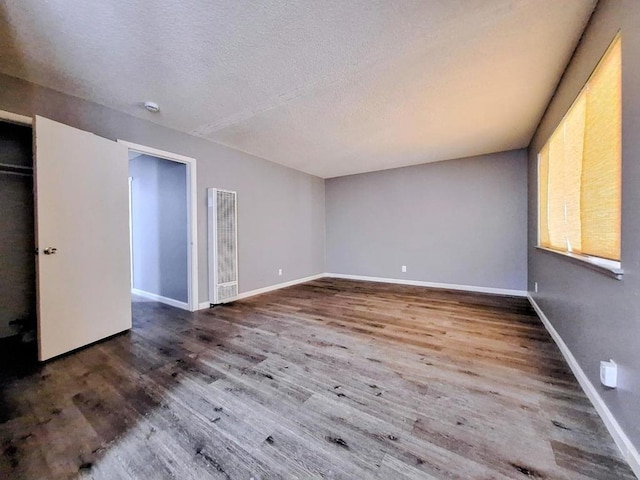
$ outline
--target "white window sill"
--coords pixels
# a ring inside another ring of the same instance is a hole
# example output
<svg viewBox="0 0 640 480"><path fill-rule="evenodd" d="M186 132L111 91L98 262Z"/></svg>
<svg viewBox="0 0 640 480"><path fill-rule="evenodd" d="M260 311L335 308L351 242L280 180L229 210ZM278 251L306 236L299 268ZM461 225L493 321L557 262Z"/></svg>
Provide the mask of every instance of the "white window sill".
<svg viewBox="0 0 640 480"><path fill-rule="evenodd" d="M536 246L537 249L542 251L561 256L573 262L600 272L610 276L618 280L622 280L624 272L621 266L620 262L573 253L555 250L540 246Z"/></svg>

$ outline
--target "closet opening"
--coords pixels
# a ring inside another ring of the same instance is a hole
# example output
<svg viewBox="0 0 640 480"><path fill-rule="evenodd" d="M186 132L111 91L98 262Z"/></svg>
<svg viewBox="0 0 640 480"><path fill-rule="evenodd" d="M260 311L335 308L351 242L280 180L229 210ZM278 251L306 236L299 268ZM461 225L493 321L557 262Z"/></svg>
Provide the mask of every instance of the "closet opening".
<svg viewBox="0 0 640 480"><path fill-rule="evenodd" d="M32 127L0 120L0 380L3 375L17 373L37 363L37 323L34 199L33 154L33 140Z"/></svg>

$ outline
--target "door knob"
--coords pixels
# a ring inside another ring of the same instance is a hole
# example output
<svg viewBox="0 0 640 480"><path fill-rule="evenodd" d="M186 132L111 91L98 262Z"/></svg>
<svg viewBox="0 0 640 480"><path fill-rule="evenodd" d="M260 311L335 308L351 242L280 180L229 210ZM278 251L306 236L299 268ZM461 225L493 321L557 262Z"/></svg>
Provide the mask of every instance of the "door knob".
<svg viewBox="0 0 640 480"><path fill-rule="evenodd" d="M51 255L56 254L57 250L57 248L55 247L46 247L43 251L44 254L47 255Z"/></svg>

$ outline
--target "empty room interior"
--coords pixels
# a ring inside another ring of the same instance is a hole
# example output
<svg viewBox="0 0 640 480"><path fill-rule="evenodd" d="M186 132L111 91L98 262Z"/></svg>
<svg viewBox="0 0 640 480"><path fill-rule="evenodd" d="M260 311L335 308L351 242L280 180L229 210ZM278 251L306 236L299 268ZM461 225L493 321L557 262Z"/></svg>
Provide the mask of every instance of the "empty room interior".
<svg viewBox="0 0 640 480"><path fill-rule="evenodd" d="M113 0L106 2L7 0L0 3L0 479L49 479L635 479L640 473L640 4L639 0L235 0L168 2Z"/></svg>

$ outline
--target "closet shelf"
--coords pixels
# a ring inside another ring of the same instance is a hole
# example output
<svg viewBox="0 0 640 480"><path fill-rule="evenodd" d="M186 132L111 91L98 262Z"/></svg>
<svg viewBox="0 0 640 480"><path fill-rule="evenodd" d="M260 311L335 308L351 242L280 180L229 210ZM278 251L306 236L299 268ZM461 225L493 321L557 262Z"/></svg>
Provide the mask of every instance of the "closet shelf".
<svg viewBox="0 0 640 480"><path fill-rule="evenodd" d="M31 176L33 171L32 167L17 165L10 164L0 163L0 174L5 174L25 176Z"/></svg>

